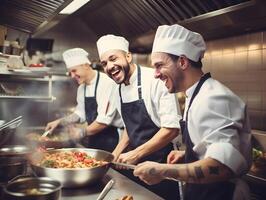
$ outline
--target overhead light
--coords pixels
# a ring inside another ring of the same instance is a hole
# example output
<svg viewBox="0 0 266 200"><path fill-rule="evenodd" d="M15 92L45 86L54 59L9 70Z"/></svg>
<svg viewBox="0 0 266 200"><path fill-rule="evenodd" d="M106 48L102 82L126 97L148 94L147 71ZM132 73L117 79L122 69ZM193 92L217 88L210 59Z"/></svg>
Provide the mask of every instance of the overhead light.
<svg viewBox="0 0 266 200"><path fill-rule="evenodd" d="M74 0L59 13L61 14L71 14L80 8L88 2L91 0Z"/></svg>

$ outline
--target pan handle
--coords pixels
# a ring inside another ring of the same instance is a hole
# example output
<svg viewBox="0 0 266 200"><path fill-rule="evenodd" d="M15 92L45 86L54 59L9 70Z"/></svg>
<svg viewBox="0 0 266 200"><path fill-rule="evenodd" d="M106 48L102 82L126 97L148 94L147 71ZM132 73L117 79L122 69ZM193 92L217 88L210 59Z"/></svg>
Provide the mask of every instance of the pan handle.
<svg viewBox="0 0 266 200"><path fill-rule="evenodd" d="M136 166L136 165L129 164L117 162L112 162L112 164L116 166L123 167L125 168L134 170Z"/></svg>

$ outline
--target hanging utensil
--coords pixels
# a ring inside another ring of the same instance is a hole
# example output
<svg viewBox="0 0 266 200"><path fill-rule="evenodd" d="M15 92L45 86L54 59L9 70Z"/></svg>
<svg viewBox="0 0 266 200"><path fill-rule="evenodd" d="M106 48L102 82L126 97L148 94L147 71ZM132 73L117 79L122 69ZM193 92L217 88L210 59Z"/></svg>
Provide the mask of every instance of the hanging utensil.
<svg viewBox="0 0 266 200"><path fill-rule="evenodd" d="M112 178L106 185L98 197L97 200L103 200L106 195L110 190L114 184L114 180Z"/></svg>
<svg viewBox="0 0 266 200"><path fill-rule="evenodd" d="M20 116L16 118L6 123L5 123L0 126L0 131L6 128L15 128L19 126L22 122L22 116Z"/></svg>

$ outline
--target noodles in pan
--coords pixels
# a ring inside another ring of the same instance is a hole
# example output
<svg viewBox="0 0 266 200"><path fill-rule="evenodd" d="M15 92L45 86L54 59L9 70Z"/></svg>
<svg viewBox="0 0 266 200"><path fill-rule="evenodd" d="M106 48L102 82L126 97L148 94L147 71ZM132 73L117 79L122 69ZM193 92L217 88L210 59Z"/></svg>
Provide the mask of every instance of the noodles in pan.
<svg viewBox="0 0 266 200"><path fill-rule="evenodd" d="M38 166L50 168L90 168L104 165L107 162L103 161L99 161L85 153L85 152L76 151L74 152L62 152L48 153L44 153L44 155L42 159L37 164Z"/></svg>

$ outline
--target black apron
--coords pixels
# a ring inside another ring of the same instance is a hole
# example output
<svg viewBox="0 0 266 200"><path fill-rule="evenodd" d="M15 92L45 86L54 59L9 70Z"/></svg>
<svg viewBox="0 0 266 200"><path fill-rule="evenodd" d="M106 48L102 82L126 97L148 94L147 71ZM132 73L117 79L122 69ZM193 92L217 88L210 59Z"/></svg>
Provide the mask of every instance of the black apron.
<svg viewBox="0 0 266 200"><path fill-rule="evenodd" d="M88 148L92 148L105 150L111 152L112 152L118 143L119 137L118 133L117 128L112 126L109 126L103 130L95 135L90 136L86 136L82 139L81 144ZM86 97L86 84L84 87L85 108L86 120L89 126L94 120L95 120L98 114L97 111L98 105L96 99L98 83L99 82L100 74L98 70L97 73L97 77L95 85L94 96L92 97Z"/></svg>
<svg viewBox="0 0 266 200"><path fill-rule="evenodd" d="M229 181L222 181L224 182L220 182L208 184L197 184L187 183L185 189L185 200L208 200L206 199L215 200L228 200L232 199L235 186L234 184ZM206 80L211 77L210 73L208 73L203 76L202 77L196 87L194 92L193 93L186 112L186 121L182 120L180 120L180 124L184 141L186 145L185 158L185 163L190 163L199 160L196 154L193 150L194 145L192 141L191 140L187 125L188 117L188 112L191 106L194 99L198 93L200 91L201 87Z"/></svg>
<svg viewBox="0 0 266 200"><path fill-rule="evenodd" d="M121 84L119 90L120 99L121 103L121 114L127 130L129 138L129 145L126 151L132 150L145 143L153 137L161 128L157 127L151 119L148 113L143 98L142 100L141 77L141 68L137 65L137 73L138 93L139 99L135 101L127 103L123 103L121 92ZM122 173L139 184L140 184L162 197L168 200L175 200L179 199L178 183L173 181L165 180L158 184L150 186L146 184L132 174L132 171L126 170L120 170L121 174ZM171 143L163 148L140 160L139 162L148 161L153 161L162 163L167 161L167 156L173 148L173 146Z"/></svg>

